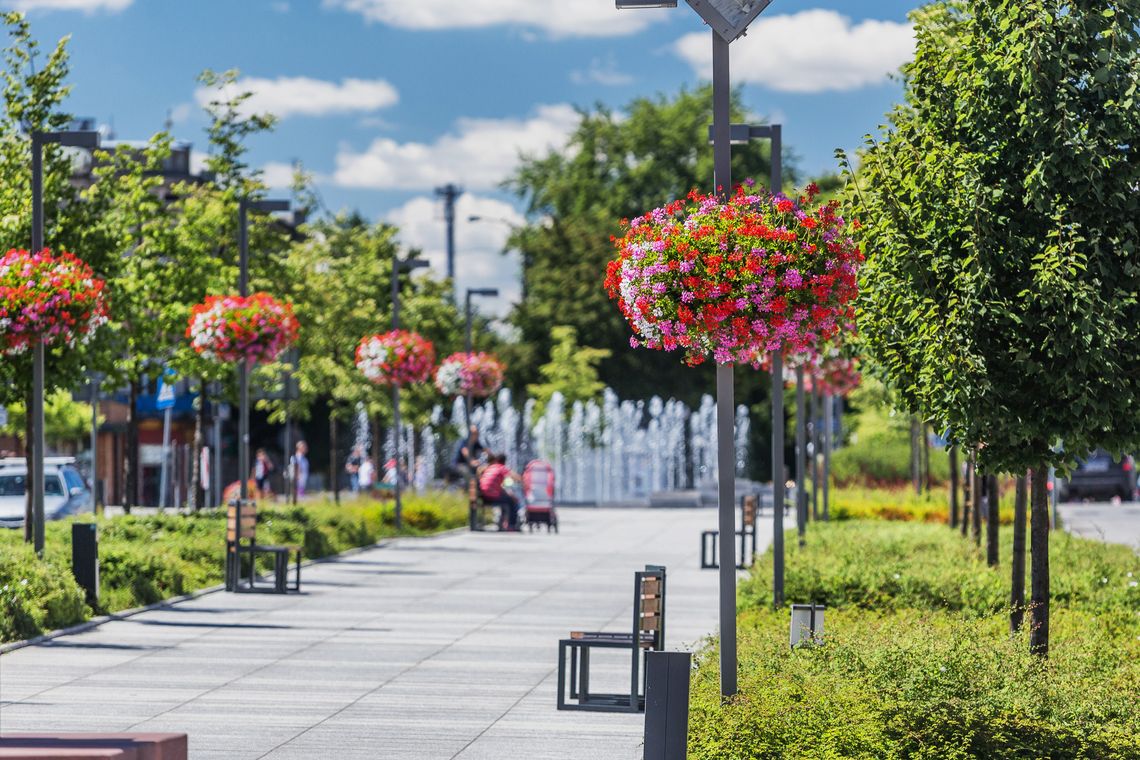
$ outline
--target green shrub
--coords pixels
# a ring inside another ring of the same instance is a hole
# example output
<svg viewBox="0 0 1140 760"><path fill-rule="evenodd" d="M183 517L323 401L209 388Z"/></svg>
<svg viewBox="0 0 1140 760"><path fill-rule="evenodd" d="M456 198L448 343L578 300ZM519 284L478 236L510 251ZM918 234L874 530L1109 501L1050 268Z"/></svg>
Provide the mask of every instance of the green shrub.
<svg viewBox="0 0 1140 760"><path fill-rule="evenodd" d="M740 664L739 694L725 704L720 697L716 650L711 646L701 651L693 678L688 756L693 760L751 760L755 758L919 758L930 760L977 758L1091 758L1121 760L1140 757L1140 664L1140 624L1135 615L1059 611L1054 615L1051 656L1047 662L1028 654L1027 636L1009 637L1004 617L968 618L946 613L908 610L882 614L868 610L827 610L825 644L816 648L788 649L788 611L755 610L742 615L739 640ZM1105 617L1113 617L1114 625L1103 625Z"/></svg>
<svg viewBox="0 0 1140 760"><path fill-rule="evenodd" d="M0 550L0 642L29 638L51 629L66 627L83 621L89 612L84 600L84 593L76 583L68 566L49 560L40 560L28 544L14 542Z"/></svg>
<svg viewBox="0 0 1140 760"><path fill-rule="evenodd" d="M807 532L806 547L800 548L794 539L786 542L785 598L795 602L821 602L829 607L857 607L882 610L909 608L961 611L981 617L1007 610L1011 581L1008 571L1012 540L1011 530L1003 529L999 537L1003 564L995 569L987 567L984 556L974 543L941 525L868 521L813 523ZM1050 540L1051 588L1054 607L1070 607L1093 611L1127 611L1140 614L1140 558L1126 546L1111 545L1056 532ZM766 606L771 600L771 555L767 552L756 561L750 578L741 584L740 603L743 609Z"/></svg>
<svg viewBox="0 0 1140 760"><path fill-rule="evenodd" d="M908 435L891 431L865 436L833 453L831 457L831 471L834 482L839 485L896 486L911 482L911 449ZM933 481L939 484L946 482L949 475L949 459L946 450L932 448L930 452L930 468Z"/></svg>

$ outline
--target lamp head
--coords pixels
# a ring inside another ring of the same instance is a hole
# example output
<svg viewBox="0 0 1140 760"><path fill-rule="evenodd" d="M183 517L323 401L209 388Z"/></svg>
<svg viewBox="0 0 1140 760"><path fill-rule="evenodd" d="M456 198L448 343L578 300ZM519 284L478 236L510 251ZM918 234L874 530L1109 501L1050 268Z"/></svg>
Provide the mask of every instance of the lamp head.
<svg viewBox="0 0 1140 760"><path fill-rule="evenodd" d="M288 200L280 200L258 199L260 200L245 201L246 209L267 213L289 211L292 203Z"/></svg>
<svg viewBox="0 0 1140 760"><path fill-rule="evenodd" d="M677 0L616 0L616 9L662 8L673 8L677 7Z"/></svg>
<svg viewBox="0 0 1140 760"><path fill-rule="evenodd" d="M479 288L475 289L469 288L467 293L472 296L481 296L494 297L499 295L498 289L494 288Z"/></svg>
<svg viewBox="0 0 1140 760"><path fill-rule="evenodd" d="M398 261L397 266L402 271L409 271L430 266L428 261L420 259L410 259L408 260Z"/></svg>

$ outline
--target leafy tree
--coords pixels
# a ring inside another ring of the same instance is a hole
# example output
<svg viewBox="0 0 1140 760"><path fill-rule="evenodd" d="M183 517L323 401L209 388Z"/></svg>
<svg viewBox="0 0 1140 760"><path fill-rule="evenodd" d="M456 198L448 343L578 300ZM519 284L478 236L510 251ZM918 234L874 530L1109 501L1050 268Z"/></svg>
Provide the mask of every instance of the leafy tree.
<svg viewBox="0 0 1140 760"><path fill-rule="evenodd" d="M536 402L534 414L535 418L541 417L547 404L555 392L561 393L569 406L578 401L585 401L598 398L606 386L599 379L597 365L609 356L609 350L580 346L577 339L577 330L570 326L561 325L553 328L551 338L553 342L550 361L538 368L544 382L527 385L527 392Z"/></svg>
<svg viewBox="0 0 1140 760"><path fill-rule="evenodd" d="M72 443L85 440L90 431L92 407L88 404L74 400L68 391L58 389L45 396L44 416L45 420L45 437L51 444ZM0 433L24 439L26 425L26 405L21 400L8 407L9 420L7 425L0 427Z"/></svg>
<svg viewBox="0 0 1140 760"><path fill-rule="evenodd" d="M868 143L853 189L868 254L859 319L867 350L902 399L963 446L978 447L979 466L990 472L1033 470L1031 648L1047 654L1049 613L1047 470L1097 446L1120 452L1140 443L1140 418L1130 412L1140 401L1140 373L1131 336L1140 318L1140 261L1137 254L1140 195L1139 111L1136 101L1140 2L1078 3L1062 0L955 0L936 3L913 13L917 37L916 59L904 68L905 102L889 116L889 128Z"/></svg>

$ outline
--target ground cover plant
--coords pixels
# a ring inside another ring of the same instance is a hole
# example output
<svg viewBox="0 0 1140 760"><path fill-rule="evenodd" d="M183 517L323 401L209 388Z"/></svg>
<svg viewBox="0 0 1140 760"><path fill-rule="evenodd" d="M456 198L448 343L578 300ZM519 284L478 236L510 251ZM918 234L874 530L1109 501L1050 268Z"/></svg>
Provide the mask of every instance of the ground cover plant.
<svg viewBox="0 0 1140 760"><path fill-rule="evenodd" d="M1132 758L1140 756L1140 558L1132 549L1055 533L1050 548L1053 588L1052 645L1047 659L1028 652L1029 629L1009 635L1009 567L988 568L983 551L943 525L910 522L850 521L810 526L804 549L789 539L785 585L788 601L826 603L826 636L822 647L792 651L788 645L789 611L770 609L771 554L759 557L750 578L741 584L739 600L740 691L722 705L715 643L700 651L692 688L689 757L698 760L740 760L755 758ZM1002 530L1002 557L1009 556L1010 530Z"/></svg>
<svg viewBox="0 0 1140 760"><path fill-rule="evenodd" d="M40 562L17 530L0 532L0 641L17 640L81 622L91 616L141 606L223 582L225 514L222 510L188 514L129 515L99 520L100 600L96 610L87 606L71 572L70 521L51 522L47 525L45 558ZM366 499L352 499L337 505L325 499L296 506L265 504L258 511L258 537L260 542L302 544L306 559L325 557L395 535L393 504ZM466 525L467 505L461 494L406 495L403 506L404 535L422 535Z"/></svg>
<svg viewBox="0 0 1140 760"><path fill-rule="evenodd" d="M875 488L859 486L840 487L831 489L830 520L835 521L864 520L910 521L949 524L949 495L946 487L938 487L927 493L918 494L909 486ZM999 503L999 518L1002 525L1009 525L1013 519L1013 494L1006 488Z"/></svg>

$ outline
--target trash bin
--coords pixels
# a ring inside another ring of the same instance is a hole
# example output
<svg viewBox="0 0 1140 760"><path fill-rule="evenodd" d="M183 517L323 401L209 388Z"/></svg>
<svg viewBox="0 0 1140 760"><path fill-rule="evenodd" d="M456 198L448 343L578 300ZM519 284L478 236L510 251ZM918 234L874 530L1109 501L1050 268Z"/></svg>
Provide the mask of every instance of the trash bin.
<svg viewBox="0 0 1140 760"><path fill-rule="evenodd" d="M81 523L77 522L72 524L72 561L73 573L79 586L85 590L87 603L93 607L98 604L99 590L99 565L98 558L97 525L93 523Z"/></svg>

